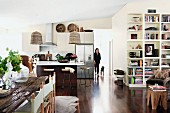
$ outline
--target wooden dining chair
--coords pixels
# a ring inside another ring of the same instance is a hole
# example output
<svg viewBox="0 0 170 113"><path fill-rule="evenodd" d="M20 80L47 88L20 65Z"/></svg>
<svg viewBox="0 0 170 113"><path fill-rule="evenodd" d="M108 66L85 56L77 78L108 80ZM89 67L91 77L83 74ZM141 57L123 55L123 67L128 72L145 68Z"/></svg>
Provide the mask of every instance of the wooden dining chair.
<svg viewBox="0 0 170 113"><path fill-rule="evenodd" d="M45 113L52 113L53 111L53 106L52 108L53 101L52 97L53 99L53 80L50 74L49 76L49 83L45 84L44 87L44 95L43 93L44 105Z"/></svg>
<svg viewBox="0 0 170 113"><path fill-rule="evenodd" d="M56 73L54 71L52 79L53 83L53 92L52 96L53 102L53 107L54 113L56 113L56 97L55 99L56 95Z"/></svg>
<svg viewBox="0 0 170 113"><path fill-rule="evenodd" d="M43 95L44 91L43 86L44 83L43 82L40 86L40 90L38 94L35 96L35 95L33 92L31 96L31 101L28 101L28 100L24 102L25 104L20 106L14 113L44 113L44 106Z"/></svg>
<svg viewBox="0 0 170 113"><path fill-rule="evenodd" d="M55 71L53 75L52 78L50 74L49 77L49 83L45 84L44 87L44 103L45 113L55 113L56 111L55 96L55 79L56 81L55 76L56 76L55 73Z"/></svg>

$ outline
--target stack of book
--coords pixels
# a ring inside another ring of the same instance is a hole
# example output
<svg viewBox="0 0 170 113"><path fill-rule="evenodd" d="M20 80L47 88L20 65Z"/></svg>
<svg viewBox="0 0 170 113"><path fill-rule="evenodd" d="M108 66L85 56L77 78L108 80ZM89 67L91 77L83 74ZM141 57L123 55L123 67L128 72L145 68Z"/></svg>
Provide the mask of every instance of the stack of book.
<svg viewBox="0 0 170 113"><path fill-rule="evenodd" d="M146 68L145 71L145 75L153 75L153 72L151 68Z"/></svg>
<svg viewBox="0 0 170 113"><path fill-rule="evenodd" d="M136 76L142 76L143 75L143 71L140 67L139 69L136 69Z"/></svg>

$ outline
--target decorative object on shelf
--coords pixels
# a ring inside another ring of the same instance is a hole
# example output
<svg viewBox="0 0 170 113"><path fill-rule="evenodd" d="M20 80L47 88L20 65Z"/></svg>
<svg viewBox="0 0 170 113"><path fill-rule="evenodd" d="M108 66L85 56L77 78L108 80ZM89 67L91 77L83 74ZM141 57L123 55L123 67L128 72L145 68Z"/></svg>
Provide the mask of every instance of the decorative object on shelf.
<svg viewBox="0 0 170 113"><path fill-rule="evenodd" d="M83 27L80 27L80 32L84 32L84 31Z"/></svg>
<svg viewBox="0 0 170 113"><path fill-rule="evenodd" d="M138 30L142 30L142 25L139 25L138 28Z"/></svg>
<svg viewBox="0 0 170 113"><path fill-rule="evenodd" d="M154 44L145 44L145 57L153 57L154 55Z"/></svg>
<svg viewBox="0 0 170 113"><path fill-rule="evenodd" d="M165 49L165 46L163 42L161 45L161 49Z"/></svg>
<svg viewBox="0 0 170 113"><path fill-rule="evenodd" d="M148 9L148 13L156 13L156 9Z"/></svg>
<svg viewBox="0 0 170 113"><path fill-rule="evenodd" d="M134 25L134 26L128 28L128 31L138 31L139 30L139 25ZM140 26L141 27L141 26ZM140 28L141 29L141 28Z"/></svg>
<svg viewBox="0 0 170 113"><path fill-rule="evenodd" d="M36 31L32 33L31 36L31 44L35 44L39 45L43 43L42 38L42 34Z"/></svg>
<svg viewBox="0 0 170 113"><path fill-rule="evenodd" d="M131 39L137 39L137 34L131 34Z"/></svg>
<svg viewBox="0 0 170 113"><path fill-rule="evenodd" d="M159 29L155 27L147 27L149 28L145 28L145 30L151 30L155 31Z"/></svg>
<svg viewBox="0 0 170 113"><path fill-rule="evenodd" d="M154 55L155 57L159 57L159 49L154 49Z"/></svg>
<svg viewBox="0 0 170 113"><path fill-rule="evenodd" d="M56 27L56 31L59 32L65 32L66 28L64 24L58 24Z"/></svg>
<svg viewBox="0 0 170 113"><path fill-rule="evenodd" d="M70 32L76 31L77 28L78 30L78 26L72 23L68 25L67 30Z"/></svg>
<svg viewBox="0 0 170 113"><path fill-rule="evenodd" d="M93 32L93 30L84 30L84 32Z"/></svg>
<svg viewBox="0 0 170 113"><path fill-rule="evenodd" d="M161 26L162 31L168 31L169 30L167 25L166 25L162 23Z"/></svg>
<svg viewBox="0 0 170 113"><path fill-rule="evenodd" d="M150 33L146 33L145 35L145 39L150 39L155 40L153 39L158 39L158 34Z"/></svg>
<svg viewBox="0 0 170 113"><path fill-rule="evenodd" d="M139 22L140 21L140 17L132 17L133 19L132 18L133 22Z"/></svg>
<svg viewBox="0 0 170 113"><path fill-rule="evenodd" d="M165 40L167 39L167 34L162 34L162 39Z"/></svg>
<svg viewBox="0 0 170 113"><path fill-rule="evenodd" d="M79 44L80 42L80 34L77 32L71 32L69 38L69 44Z"/></svg>
<svg viewBox="0 0 170 113"><path fill-rule="evenodd" d="M129 52L129 57L132 58L136 58L136 52Z"/></svg>
<svg viewBox="0 0 170 113"><path fill-rule="evenodd" d="M142 49L142 46L139 44L138 44L135 49Z"/></svg>

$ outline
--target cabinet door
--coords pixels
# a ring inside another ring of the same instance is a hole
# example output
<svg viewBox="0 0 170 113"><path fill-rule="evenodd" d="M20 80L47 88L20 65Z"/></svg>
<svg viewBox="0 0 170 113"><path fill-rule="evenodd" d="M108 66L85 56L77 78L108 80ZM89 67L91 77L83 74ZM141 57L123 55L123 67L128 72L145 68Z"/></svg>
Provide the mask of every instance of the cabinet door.
<svg viewBox="0 0 170 113"><path fill-rule="evenodd" d="M30 44L31 40L31 32L26 32L22 33L22 51L25 52L39 52L40 48L39 50L39 45L36 45Z"/></svg>
<svg viewBox="0 0 170 113"><path fill-rule="evenodd" d="M69 37L70 33L57 33L57 48L58 52L73 52L74 54L75 50L75 44L69 44Z"/></svg>
<svg viewBox="0 0 170 113"><path fill-rule="evenodd" d="M94 33L92 32L80 32L80 37L81 43L94 43Z"/></svg>

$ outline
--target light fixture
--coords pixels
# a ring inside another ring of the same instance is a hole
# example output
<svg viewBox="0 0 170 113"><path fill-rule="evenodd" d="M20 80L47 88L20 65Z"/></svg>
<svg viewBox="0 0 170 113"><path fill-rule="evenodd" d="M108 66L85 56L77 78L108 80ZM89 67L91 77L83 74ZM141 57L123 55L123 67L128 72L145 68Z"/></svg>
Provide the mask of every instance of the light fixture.
<svg viewBox="0 0 170 113"><path fill-rule="evenodd" d="M75 30L76 26L75 24L74 27L74 31L70 33L69 40L69 44L79 44L80 42L80 34L79 33L75 31L76 29Z"/></svg>
<svg viewBox="0 0 170 113"><path fill-rule="evenodd" d="M40 33L36 31L32 33L31 36L31 44L38 44L36 45L42 44L42 37L41 33Z"/></svg>
<svg viewBox="0 0 170 113"><path fill-rule="evenodd" d="M75 32L71 32L69 38L69 44L79 44L80 42L80 34L79 33L74 31Z"/></svg>

